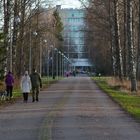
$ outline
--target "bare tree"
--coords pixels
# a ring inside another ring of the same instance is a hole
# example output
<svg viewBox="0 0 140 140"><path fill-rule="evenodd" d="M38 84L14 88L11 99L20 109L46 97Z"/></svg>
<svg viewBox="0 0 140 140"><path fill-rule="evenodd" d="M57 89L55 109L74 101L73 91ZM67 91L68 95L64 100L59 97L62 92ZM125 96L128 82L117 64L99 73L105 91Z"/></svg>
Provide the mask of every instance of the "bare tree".
<svg viewBox="0 0 140 140"><path fill-rule="evenodd" d="M92 56L94 62L96 57L97 57L99 52L96 50L96 53L92 53L95 52L95 47L97 44L99 50L100 47L104 51L106 47L101 42L101 36L105 36L102 38L106 38L104 44L110 44L111 53L113 70L114 76L119 76L120 80L122 80L124 76L125 77L129 77L131 82L131 91L136 91L137 89L136 72L136 57L137 59L137 77L139 74L139 52L140 40L139 42L140 31L139 34L137 30L138 28L140 23L140 19L138 22L139 17L138 19L138 10L139 12L137 5L139 4L140 6L140 1L136 0L132 1L133 0L101 0L103 1L97 0L88 0L89 4L90 5L86 5L83 0L79 0L83 3L84 7L87 9L88 17L87 15L88 20L87 22L93 32L92 37L93 38L91 42L90 41L90 46L92 46L91 51ZM106 34L107 33L108 35L108 30L110 33L110 35L107 39ZM103 66L102 63L100 63L102 68L103 70ZM102 59L99 56L98 60ZM94 38L94 42L93 44L93 40ZM105 57L104 60L106 60ZM123 58L122 56L123 53ZM137 53L137 58L136 56Z"/></svg>
<svg viewBox="0 0 140 140"><path fill-rule="evenodd" d="M136 63L134 57L134 53L133 38L133 33L132 18L132 13L133 1L131 0L127 0L127 39L128 39L127 41L128 45L127 43L128 49L128 53L129 65L130 71L129 69L129 74L131 82L131 91L137 91L137 87L136 74Z"/></svg>
<svg viewBox="0 0 140 140"><path fill-rule="evenodd" d="M138 30L139 28L138 33L138 43L137 56L137 78L139 81L140 77L140 73L139 75L140 71L140 0L139 1L139 17Z"/></svg>

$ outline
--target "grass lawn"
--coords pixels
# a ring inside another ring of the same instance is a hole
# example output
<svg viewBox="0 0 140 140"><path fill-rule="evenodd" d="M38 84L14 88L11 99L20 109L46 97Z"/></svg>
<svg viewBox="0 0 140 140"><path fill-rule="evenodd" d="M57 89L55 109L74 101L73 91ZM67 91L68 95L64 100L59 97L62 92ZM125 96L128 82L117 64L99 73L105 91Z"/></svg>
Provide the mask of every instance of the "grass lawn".
<svg viewBox="0 0 140 140"><path fill-rule="evenodd" d="M131 115L140 121L140 96L139 96L136 94L132 93L132 94L125 92L123 92L118 89L114 86L112 86L108 84L107 83L107 76L106 78L104 77L93 77L92 79L96 82L99 87L105 92L114 100L118 103L119 103L120 106Z"/></svg>

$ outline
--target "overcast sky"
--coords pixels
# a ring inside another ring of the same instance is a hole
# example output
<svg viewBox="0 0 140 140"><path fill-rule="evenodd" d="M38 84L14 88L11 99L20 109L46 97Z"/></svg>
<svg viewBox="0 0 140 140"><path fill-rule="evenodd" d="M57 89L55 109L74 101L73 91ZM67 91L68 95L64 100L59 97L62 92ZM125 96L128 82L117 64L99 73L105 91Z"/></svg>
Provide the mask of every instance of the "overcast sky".
<svg viewBox="0 0 140 140"><path fill-rule="evenodd" d="M62 5L62 8L80 8L81 6L80 2L77 0L58 0L60 1L56 4L58 4Z"/></svg>

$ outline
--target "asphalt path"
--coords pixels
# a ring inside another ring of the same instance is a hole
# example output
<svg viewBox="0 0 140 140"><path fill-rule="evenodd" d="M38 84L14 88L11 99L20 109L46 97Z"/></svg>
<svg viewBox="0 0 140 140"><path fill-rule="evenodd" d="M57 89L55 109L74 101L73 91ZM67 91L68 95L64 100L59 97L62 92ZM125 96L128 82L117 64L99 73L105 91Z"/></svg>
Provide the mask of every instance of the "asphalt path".
<svg viewBox="0 0 140 140"><path fill-rule="evenodd" d="M29 99L28 103L24 103L21 99L14 104L0 109L0 140L140 140L140 124L137 122L126 113L104 93L101 91L89 77L68 77L51 86L46 90L41 92L39 96L39 102L32 103L31 96Z"/></svg>

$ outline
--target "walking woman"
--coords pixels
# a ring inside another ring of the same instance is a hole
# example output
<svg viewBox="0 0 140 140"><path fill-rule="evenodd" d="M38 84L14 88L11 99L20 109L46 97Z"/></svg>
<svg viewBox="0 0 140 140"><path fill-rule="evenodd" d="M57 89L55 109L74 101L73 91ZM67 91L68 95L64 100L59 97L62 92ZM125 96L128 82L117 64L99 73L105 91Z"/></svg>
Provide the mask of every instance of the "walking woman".
<svg viewBox="0 0 140 140"><path fill-rule="evenodd" d="M30 93L31 87L31 82L29 74L28 76L28 71L25 71L25 73L23 77L21 79L21 88L23 95L23 99L25 100L23 100L26 104L28 100L28 94Z"/></svg>
<svg viewBox="0 0 140 140"><path fill-rule="evenodd" d="M13 89L14 79L12 74L13 73L9 71L5 78L5 81L7 94L8 99L11 99L13 95L12 96Z"/></svg>

